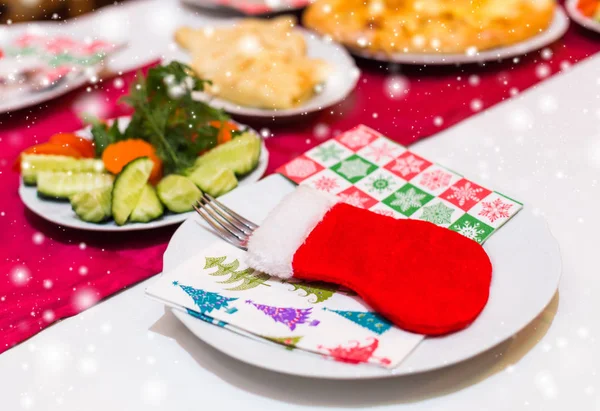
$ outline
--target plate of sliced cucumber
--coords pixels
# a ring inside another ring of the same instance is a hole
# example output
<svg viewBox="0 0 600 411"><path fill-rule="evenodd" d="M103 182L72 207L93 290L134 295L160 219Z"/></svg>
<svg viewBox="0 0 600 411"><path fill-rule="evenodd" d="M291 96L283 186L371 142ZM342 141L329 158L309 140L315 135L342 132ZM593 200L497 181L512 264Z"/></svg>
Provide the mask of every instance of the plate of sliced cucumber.
<svg viewBox="0 0 600 411"><path fill-rule="evenodd" d="M19 189L19 195L28 209L45 219L61 226L92 231L130 231L151 229L181 223L189 217L192 204L205 192L217 197L241 186L253 183L259 180L265 172L268 161L268 152L259 134L241 125L242 134L198 157L195 165L183 175L172 174L164 177L154 186L149 183L154 162L148 157L141 157L129 162L116 176L107 172L101 159L79 159L58 155L23 154L21 158L22 183ZM128 116L117 119L119 127L124 129L129 122ZM81 137L91 139L90 129L86 128L77 133Z"/></svg>

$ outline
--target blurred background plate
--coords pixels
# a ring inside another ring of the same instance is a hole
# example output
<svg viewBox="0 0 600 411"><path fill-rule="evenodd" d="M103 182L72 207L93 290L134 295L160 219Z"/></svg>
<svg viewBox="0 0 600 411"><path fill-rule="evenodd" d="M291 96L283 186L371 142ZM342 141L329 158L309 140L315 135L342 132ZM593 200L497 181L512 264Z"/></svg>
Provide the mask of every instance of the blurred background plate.
<svg viewBox="0 0 600 411"><path fill-rule="evenodd" d="M577 6L580 0L566 0L565 7L567 12L570 18L580 25L590 30L600 33L600 22L588 17L581 13Z"/></svg>
<svg viewBox="0 0 600 411"><path fill-rule="evenodd" d="M82 70L74 73L70 74L59 80L53 85L38 91L25 91L17 93L4 94L0 90L0 113L5 113L15 111L47 101L61 96L71 91L88 83L89 79Z"/></svg>
<svg viewBox="0 0 600 411"><path fill-rule="evenodd" d="M301 9L309 4L311 0L180 0L185 4L207 9L230 9L248 15L259 15L284 12L296 11Z"/></svg>
<svg viewBox="0 0 600 411"><path fill-rule="evenodd" d="M70 91L88 83L89 79L83 69L71 73L58 80L55 84L36 91L31 91L7 92L0 87L0 113L10 112L38 104L55 98L65 94ZM19 37L26 34L43 35L48 36L65 35L76 38L69 33L65 33L64 25L60 23L48 22L37 22L35 23L25 23L0 27L0 51ZM18 61L15 57L7 56L2 58L1 64L6 65L11 65L9 60ZM104 68L103 62L91 67L94 71L99 72ZM29 60L30 65L38 65L42 62L36 62L34 58ZM26 62L21 65L26 68Z"/></svg>
<svg viewBox="0 0 600 411"><path fill-rule="evenodd" d="M474 54L443 54L397 53L389 55L382 53L374 53L363 49L349 48L352 54L362 58L384 62L417 65L444 65L467 64L479 63L489 61L500 60L514 57L538 50L548 45L561 38L567 30L569 25L569 20L560 6L556 6L555 13L553 19L549 27L543 32L522 42L509 46L482 51Z"/></svg>
<svg viewBox="0 0 600 411"><path fill-rule="evenodd" d="M220 108L233 115L256 118L287 118L320 111L332 106L344 100L354 89L360 76L360 72L353 59L342 45L322 38L311 32L297 27L303 33L307 46L307 53L309 57L322 59L331 65L332 69L327 81L323 85L321 91L298 107L277 110L271 109L265 109L242 106L235 103L200 92L194 94L194 98L203 101L209 102L212 106ZM171 61L176 60L189 64L191 60L191 54L174 45L164 56L163 63L167 63ZM192 25L193 28L206 27L232 27L236 20L228 20L209 24L199 25Z"/></svg>

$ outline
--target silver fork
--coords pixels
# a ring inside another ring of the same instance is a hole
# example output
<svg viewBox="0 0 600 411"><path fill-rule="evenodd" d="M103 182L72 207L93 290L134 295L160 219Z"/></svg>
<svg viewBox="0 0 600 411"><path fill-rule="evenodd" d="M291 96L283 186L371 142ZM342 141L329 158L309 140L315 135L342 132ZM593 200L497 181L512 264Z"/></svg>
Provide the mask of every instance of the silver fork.
<svg viewBox="0 0 600 411"><path fill-rule="evenodd" d="M250 236L258 226L252 222L235 212L208 194L203 193L202 197L193 206L196 211L212 228L219 237L238 248L247 250L247 242Z"/></svg>

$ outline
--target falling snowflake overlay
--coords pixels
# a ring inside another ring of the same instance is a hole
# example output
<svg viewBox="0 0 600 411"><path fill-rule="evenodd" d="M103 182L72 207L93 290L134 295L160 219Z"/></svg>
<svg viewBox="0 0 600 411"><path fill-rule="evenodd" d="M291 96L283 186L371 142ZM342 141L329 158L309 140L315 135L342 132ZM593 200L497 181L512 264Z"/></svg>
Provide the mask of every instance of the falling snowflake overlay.
<svg viewBox="0 0 600 411"><path fill-rule="evenodd" d="M370 165L358 158L355 158L350 160L346 160L341 163L337 171L340 174L344 176L349 179L353 179L357 177L362 177L367 175Z"/></svg>
<svg viewBox="0 0 600 411"><path fill-rule="evenodd" d="M417 192L414 188L410 188L410 189L404 192L398 192L394 193L395 200L391 201L390 205L395 206L399 208L404 212L405 212L412 208L418 208L422 206L422 201L426 196L426 194L422 194Z"/></svg>
<svg viewBox="0 0 600 411"><path fill-rule="evenodd" d="M504 218L510 217L510 210L513 205L508 203L503 202L500 198L498 198L491 202L487 202L485 201L481 203L483 208L478 214L479 215L488 218L490 222L494 222L499 219Z"/></svg>
<svg viewBox="0 0 600 411"><path fill-rule="evenodd" d="M423 207L421 219L438 225L451 224L451 217L454 210L440 202L438 204Z"/></svg>
<svg viewBox="0 0 600 411"><path fill-rule="evenodd" d="M479 197L479 193L483 193L484 189L479 187L476 188L472 186L470 182L466 182L463 186L453 186L449 188L454 192L446 198L451 199L456 199L461 207L468 201L475 201L477 202L481 200Z"/></svg>
<svg viewBox="0 0 600 411"><path fill-rule="evenodd" d="M433 191L443 188L447 187L450 183L452 175L448 173L438 169L430 172L426 172L421 176L420 184L426 188Z"/></svg>
<svg viewBox="0 0 600 411"><path fill-rule="evenodd" d="M409 155L408 157L402 158L397 159L392 167L392 170L399 172L402 176L406 176L413 173L419 173L424 163L424 161L417 159L414 155Z"/></svg>

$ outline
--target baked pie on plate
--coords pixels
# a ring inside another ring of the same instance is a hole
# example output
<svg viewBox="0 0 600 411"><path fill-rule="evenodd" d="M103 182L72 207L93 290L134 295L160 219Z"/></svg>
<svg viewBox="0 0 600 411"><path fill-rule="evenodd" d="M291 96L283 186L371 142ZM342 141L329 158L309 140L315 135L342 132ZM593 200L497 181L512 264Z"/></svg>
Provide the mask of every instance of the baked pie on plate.
<svg viewBox="0 0 600 411"><path fill-rule="evenodd" d="M213 82L198 98L210 99L213 106L220 107L233 114L266 117L290 116L324 109L344 99L354 89L359 72L350 56L342 46L321 39L313 33L295 27L295 19L284 16L269 20L247 19L225 22L197 28L181 27L175 33L176 43L184 50L171 57L188 63L200 76Z"/></svg>
<svg viewBox="0 0 600 411"><path fill-rule="evenodd" d="M568 28L568 20L554 0L357 0L317 0L304 12L303 21L305 26L347 46L354 54L363 57L402 63L427 64L444 64L471 63L506 58L536 50L560 38Z"/></svg>

